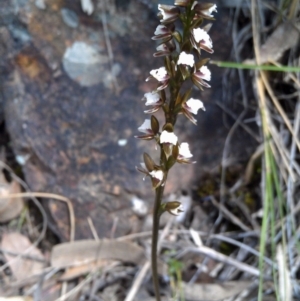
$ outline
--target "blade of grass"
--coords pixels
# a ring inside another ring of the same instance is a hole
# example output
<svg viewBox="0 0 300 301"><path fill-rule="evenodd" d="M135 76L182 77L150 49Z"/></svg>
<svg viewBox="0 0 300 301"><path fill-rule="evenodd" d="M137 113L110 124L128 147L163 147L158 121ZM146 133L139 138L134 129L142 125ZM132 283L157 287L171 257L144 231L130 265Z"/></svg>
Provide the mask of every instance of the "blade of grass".
<svg viewBox="0 0 300 301"><path fill-rule="evenodd" d="M266 65L262 65L248 64L232 62L216 61L212 60L208 63L215 65L219 67L227 68L255 70L266 71L288 72L300 72L300 67L288 66L282 66Z"/></svg>

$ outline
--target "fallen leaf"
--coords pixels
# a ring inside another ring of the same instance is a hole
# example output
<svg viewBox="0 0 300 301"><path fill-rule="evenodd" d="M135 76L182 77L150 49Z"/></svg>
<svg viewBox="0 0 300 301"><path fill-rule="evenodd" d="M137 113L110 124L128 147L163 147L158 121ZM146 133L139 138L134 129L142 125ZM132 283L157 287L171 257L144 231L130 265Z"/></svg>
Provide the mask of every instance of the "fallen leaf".
<svg viewBox="0 0 300 301"><path fill-rule="evenodd" d="M260 51L260 64L264 64L271 61L277 61L281 58L285 51L297 45L300 36L299 32L300 28L300 23L285 22L279 25L267 39L265 43L261 46ZM254 60L247 60L243 63L254 63Z"/></svg>
<svg viewBox="0 0 300 301"><path fill-rule="evenodd" d="M93 262L97 260L102 260L109 259L136 264L140 264L146 260L143 248L131 242L104 239L99 241L91 240L83 240L59 244L54 246L51 255L51 266L57 268L64 268L72 266L76 266Z"/></svg>
<svg viewBox="0 0 300 301"><path fill-rule="evenodd" d="M20 214L23 209L24 205L23 199L21 198L10 198L9 195L12 194L16 193L20 193L21 191L20 184L15 181L10 182L12 183L7 182L3 173L4 172L0 172L0 222L7 222L16 217Z"/></svg>
<svg viewBox="0 0 300 301"><path fill-rule="evenodd" d="M209 284L192 284L182 283L182 287L186 301L216 301L221 300L232 297L240 293L253 283L249 281L229 281L229 282Z"/></svg>
<svg viewBox="0 0 300 301"><path fill-rule="evenodd" d="M44 260L44 257L40 250L35 247L29 240L26 236L22 235L16 232L14 233L4 233L1 243L1 247L3 251L5 259L6 259L13 274L17 280L24 280L34 275L40 274L43 270L45 264L39 260L43 260ZM26 256L30 256L30 258L26 257L14 256L8 253L9 252ZM30 259L32 258L36 258L38 260Z"/></svg>

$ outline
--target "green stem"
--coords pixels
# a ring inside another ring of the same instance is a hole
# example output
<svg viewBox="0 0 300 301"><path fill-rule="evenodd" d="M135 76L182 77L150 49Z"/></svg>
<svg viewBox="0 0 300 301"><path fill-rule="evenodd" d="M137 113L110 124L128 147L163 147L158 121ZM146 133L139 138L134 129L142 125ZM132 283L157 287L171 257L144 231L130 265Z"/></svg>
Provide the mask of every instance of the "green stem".
<svg viewBox="0 0 300 301"><path fill-rule="evenodd" d="M160 301L159 280L158 278L157 263L157 252L158 236L159 230L160 210L161 202L163 194L164 188L164 186L159 186L156 190L155 202L154 204L153 219L152 240L151 260L152 268L152 275L154 288L156 299L158 301Z"/></svg>

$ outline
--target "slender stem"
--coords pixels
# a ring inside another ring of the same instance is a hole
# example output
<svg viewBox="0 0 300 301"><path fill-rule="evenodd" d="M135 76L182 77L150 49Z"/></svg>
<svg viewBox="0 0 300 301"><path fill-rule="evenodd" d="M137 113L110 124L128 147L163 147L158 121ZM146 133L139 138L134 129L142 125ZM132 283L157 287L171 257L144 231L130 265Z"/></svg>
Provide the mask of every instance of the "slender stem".
<svg viewBox="0 0 300 301"><path fill-rule="evenodd" d="M158 301L160 301L159 280L158 278L157 263L157 253L158 235L159 229L160 211L160 207L164 189L164 186L159 186L156 190L155 202L154 204L153 219L152 240L151 260L152 268L152 275L154 288L156 299Z"/></svg>
<svg viewBox="0 0 300 301"><path fill-rule="evenodd" d="M155 202L154 204L153 217L152 240L151 258L152 270L152 275L156 301L160 301L159 281L158 277L157 266L157 248L158 242L159 222L161 213L160 211L161 207L161 203L164 190L164 186L159 186L156 190ZM167 113L165 110L165 119L166 123L170 123L174 126L176 122L177 112L175 112L175 103L179 92L184 80L182 80L181 75L179 71L177 71L175 77L171 79L169 84L170 94L169 108ZM186 26L185 24L190 24L190 12L189 8L187 19L184 23L184 29L183 40L189 38L187 34L189 29L189 25ZM167 164L167 159L163 153L163 149L161 148L160 164L165 168ZM164 176L164 183L166 182L168 173L167 169Z"/></svg>

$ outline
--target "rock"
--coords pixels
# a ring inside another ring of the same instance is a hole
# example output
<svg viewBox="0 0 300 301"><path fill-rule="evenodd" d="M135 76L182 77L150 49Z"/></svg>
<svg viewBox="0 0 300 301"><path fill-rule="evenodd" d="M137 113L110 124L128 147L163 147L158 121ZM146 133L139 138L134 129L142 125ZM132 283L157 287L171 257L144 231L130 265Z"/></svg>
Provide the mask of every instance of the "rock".
<svg viewBox="0 0 300 301"><path fill-rule="evenodd" d="M65 8L62 8L61 10L61 14L64 22L65 24L72 28L77 28L79 24L79 22L77 14L73 11L69 9Z"/></svg>
<svg viewBox="0 0 300 301"><path fill-rule="evenodd" d="M45 0L36 0L35 3L35 4L39 9L44 10L46 9L46 5L44 1Z"/></svg>
<svg viewBox="0 0 300 301"><path fill-rule="evenodd" d="M81 0L81 5L83 12L87 13L85 14L91 15L93 13L94 9L94 5L92 1L93 0Z"/></svg>
<svg viewBox="0 0 300 301"><path fill-rule="evenodd" d="M108 57L105 55L100 55L96 49L84 42L80 42L76 41L76 42L66 49L63 58L63 65L65 70L71 79L78 82L81 86L90 86L100 83L104 77L103 74L109 70L108 61Z"/></svg>

